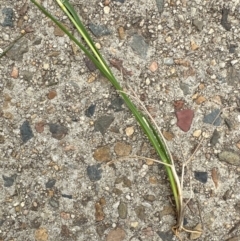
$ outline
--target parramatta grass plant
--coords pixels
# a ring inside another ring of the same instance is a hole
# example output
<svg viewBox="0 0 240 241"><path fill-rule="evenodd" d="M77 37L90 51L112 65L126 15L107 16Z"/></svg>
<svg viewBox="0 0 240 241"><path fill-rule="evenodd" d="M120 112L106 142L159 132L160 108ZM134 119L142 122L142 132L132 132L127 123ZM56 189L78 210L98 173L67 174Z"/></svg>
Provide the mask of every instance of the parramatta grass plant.
<svg viewBox="0 0 240 241"><path fill-rule="evenodd" d="M143 112L135 105L131 99L131 96L124 92L118 80L116 79L105 60L103 58L99 51L96 47L93 41L88 32L81 21L78 15L71 4L66 0L56 0L59 6L62 10L68 17L71 22L75 27L78 31L80 35L83 40L83 43L79 42L65 27L62 23L61 23L36 1L34 0L30 0L49 18L72 40L86 55L95 65L99 70L101 74L107 78L115 88L124 100L126 105L132 113L146 135L148 139L154 148L160 159L159 163L161 163L165 166L167 174L175 202L176 212L176 218L177 220L176 225L172 228L175 234L179 237L179 232L183 230L190 232L194 232L198 233L198 231L194 231L184 228L183 224L184 212L186 205L183 201L182 191L183 187L183 173L181 179L181 183L177 174L173 160L170 153L163 136L162 135L154 120L143 105L141 105Z"/></svg>

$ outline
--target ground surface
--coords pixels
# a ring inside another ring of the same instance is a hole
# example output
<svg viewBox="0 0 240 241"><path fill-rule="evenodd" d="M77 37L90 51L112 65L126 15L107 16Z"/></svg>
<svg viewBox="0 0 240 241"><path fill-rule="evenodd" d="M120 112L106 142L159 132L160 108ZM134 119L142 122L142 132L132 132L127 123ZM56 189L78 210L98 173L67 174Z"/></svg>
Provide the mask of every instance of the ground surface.
<svg viewBox="0 0 240 241"><path fill-rule="evenodd" d="M9 241L31 240L43 241L70 240L87 241L104 240L111 241L132 240L178 240L172 234L171 229L176 220L172 195L164 169L160 164L130 157L134 155L157 158L144 135L114 89L65 35L29 1L0 0L0 51L4 51L20 34L23 29L27 32L0 60L0 235L0 240ZM237 108L240 102L239 96L240 76L239 68L240 8L239 1L176 0L140 0L90 1L72 0L84 24L90 29L94 40L115 74L129 93L131 85L163 131L180 175L182 162L190 157L199 142L203 138L201 147L185 171L184 194L185 200L193 193L193 197L186 209L185 227L193 228L198 224L202 226L203 233L197 240L239 240L240 205L239 182L240 114ZM77 36L76 32L57 6L52 0L41 2ZM188 234L182 233L183 240L194 239Z"/></svg>

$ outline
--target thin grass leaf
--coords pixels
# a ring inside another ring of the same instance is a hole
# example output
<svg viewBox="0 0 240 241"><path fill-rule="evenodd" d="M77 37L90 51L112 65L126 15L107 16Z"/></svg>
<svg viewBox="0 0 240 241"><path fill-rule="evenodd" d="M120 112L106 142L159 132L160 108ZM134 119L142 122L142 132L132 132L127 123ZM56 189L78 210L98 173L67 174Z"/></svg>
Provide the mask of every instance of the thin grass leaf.
<svg viewBox="0 0 240 241"><path fill-rule="evenodd" d="M56 0L57 2L64 12L69 18L85 41L89 49L85 47L59 22L39 4L34 0L30 0L65 33L69 36L70 39L76 43L96 66L100 71L112 84L115 88L119 92L125 103L132 113L138 122L162 161L167 164L172 164L172 160L164 143L159 136L156 130L150 121L146 119L142 113L140 112L127 95L123 92L120 84L115 77L107 64L95 46L93 41L72 6L67 0ZM173 169L173 164L172 167L166 166L165 165L171 188L173 193L176 204L177 213L180 214L182 210L181 209L181 203L179 191L179 185L178 178L176 173Z"/></svg>

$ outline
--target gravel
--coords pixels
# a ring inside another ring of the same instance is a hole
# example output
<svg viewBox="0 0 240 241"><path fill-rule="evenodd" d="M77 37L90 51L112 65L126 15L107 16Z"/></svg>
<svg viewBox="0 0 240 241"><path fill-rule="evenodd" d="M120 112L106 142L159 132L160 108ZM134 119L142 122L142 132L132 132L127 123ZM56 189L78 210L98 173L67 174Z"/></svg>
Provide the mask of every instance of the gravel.
<svg viewBox="0 0 240 241"><path fill-rule="evenodd" d="M174 202L165 171L162 165L144 157L159 159L133 117L127 109L119 95L107 80L71 41L29 1L0 0L0 54L23 33L27 33L16 42L0 60L0 240L18 241L25 240L50 241L61 240L102 240L106 241L118 240L145 241L178 240L171 231L176 222ZM239 100L240 81L239 45L240 1L209 1L117 0L90 1L71 0L93 39L125 91L131 97L136 93L163 132L176 165L177 173L181 174L182 163L188 160L200 142L199 150L185 169L184 176L184 201L192 196L185 210L186 228L199 229L201 235L195 236L185 232L180 233L184 241L191 239L214 241L239 240L239 208L240 144L239 131L240 127ZM53 1L42 0L42 4L61 21L77 38L82 39Z"/></svg>

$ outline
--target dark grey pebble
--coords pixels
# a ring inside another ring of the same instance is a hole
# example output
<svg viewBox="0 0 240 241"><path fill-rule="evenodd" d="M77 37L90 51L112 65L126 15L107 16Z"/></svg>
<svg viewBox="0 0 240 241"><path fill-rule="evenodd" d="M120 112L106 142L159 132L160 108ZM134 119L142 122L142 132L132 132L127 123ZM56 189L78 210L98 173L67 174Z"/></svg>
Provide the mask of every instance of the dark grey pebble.
<svg viewBox="0 0 240 241"><path fill-rule="evenodd" d="M111 103L109 107L115 110L116 112L124 110L125 109L121 106L124 104L124 100L120 97L118 97L116 98L111 101Z"/></svg>
<svg viewBox="0 0 240 241"><path fill-rule="evenodd" d="M124 0L114 0L112 1L123 3L126 1Z"/></svg>
<svg viewBox="0 0 240 241"><path fill-rule="evenodd" d="M27 53L29 49L28 46L28 40L24 37L22 38L14 44L12 48L6 53L6 56L10 58L12 60L21 61L23 58L24 53Z"/></svg>
<svg viewBox="0 0 240 241"><path fill-rule="evenodd" d="M6 27L9 26L7 27L12 27L14 26L13 23L14 12L12 8L6 8L6 7L2 9L3 16L4 14L5 16L5 17L3 21L2 26Z"/></svg>
<svg viewBox="0 0 240 241"><path fill-rule="evenodd" d="M25 143L30 140L30 139L34 137L31 127L28 121L24 121L20 128L20 132L22 141Z"/></svg>
<svg viewBox="0 0 240 241"><path fill-rule="evenodd" d="M87 223L88 221L89 220L85 217L83 216L81 216L77 218L73 221L73 225L76 226L81 226Z"/></svg>
<svg viewBox="0 0 240 241"><path fill-rule="evenodd" d="M106 25L98 25L91 23L89 24L89 28L96 37L102 37L100 36L110 35L111 33L111 32L107 27Z"/></svg>
<svg viewBox="0 0 240 241"><path fill-rule="evenodd" d="M31 224L30 224L32 228L38 229L41 225L42 222L42 218L41 217L38 217L34 218L31 222Z"/></svg>
<svg viewBox="0 0 240 241"><path fill-rule="evenodd" d="M85 115L90 118L91 117L93 116L95 111L96 105L97 104L91 104L85 111Z"/></svg>
<svg viewBox="0 0 240 241"><path fill-rule="evenodd" d="M49 129L52 134L52 137L59 140L65 137L68 132L68 128L64 126L58 124L50 123L48 124L50 128L51 129Z"/></svg>
<svg viewBox="0 0 240 241"><path fill-rule="evenodd" d="M72 199L74 197L72 195L64 194L60 195L64 198Z"/></svg>
<svg viewBox="0 0 240 241"><path fill-rule="evenodd" d="M219 114L220 114L221 110L219 109L214 109L212 112L204 116L203 122L206 123L211 124L215 126L220 126L221 122L221 118Z"/></svg>
<svg viewBox="0 0 240 241"><path fill-rule="evenodd" d="M229 53L235 53L235 51L238 46L239 45L234 44L230 44L229 47Z"/></svg>
<svg viewBox="0 0 240 241"><path fill-rule="evenodd" d="M49 201L50 206L55 207L53 208L58 208L59 206L59 201L54 198L51 198Z"/></svg>
<svg viewBox="0 0 240 241"><path fill-rule="evenodd" d="M206 183L208 179L208 173L207 172L195 171L194 174L195 179L203 183Z"/></svg>
<svg viewBox="0 0 240 241"><path fill-rule="evenodd" d="M4 219L0 219L0 226L2 226L5 221Z"/></svg>
<svg viewBox="0 0 240 241"><path fill-rule="evenodd" d="M110 126L114 119L114 116L110 115L106 115L108 116L102 116L95 121L94 126L94 130L96 131L100 131L102 135L104 135L108 128Z"/></svg>
<svg viewBox="0 0 240 241"><path fill-rule="evenodd" d="M184 95L186 95L190 94L189 85L182 82L180 83L180 87L182 90Z"/></svg>
<svg viewBox="0 0 240 241"><path fill-rule="evenodd" d="M164 6L165 0L156 0L156 3L158 10L159 13L162 13L164 9Z"/></svg>
<svg viewBox="0 0 240 241"><path fill-rule="evenodd" d="M144 38L140 35L137 34L133 35L131 43L130 41L130 46L133 50L135 52L142 58L145 59L147 55L148 47L149 47L147 43L146 43Z"/></svg>
<svg viewBox="0 0 240 241"><path fill-rule="evenodd" d="M45 185L46 188L51 188L55 185L56 181L55 179L49 179L47 183Z"/></svg>
<svg viewBox="0 0 240 241"><path fill-rule="evenodd" d="M4 181L4 186L7 187L11 187L14 183L14 182L16 179L17 175L15 174L9 177L4 175L2 175L2 177Z"/></svg>
<svg viewBox="0 0 240 241"><path fill-rule="evenodd" d="M101 165L99 164L95 164L97 165L88 166L87 169L87 174L90 180L93 181L97 181L101 179L102 177L102 169L100 167Z"/></svg>
<svg viewBox="0 0 240 241"><path fill-rule="evenodd" d="M40 37L36 37L36 39L34 39L33 44L33 45L37 45L41 44L42 38Z"/></svg>
<svg viewBox="0 0 240 241"><path fill-rule="evenodd" d="M230 31L231 27L231 25L228 21L228 19L229 9L228 9L224 7L222 10L222 12L221 25L228 31Z"/></svg>
<svg viewBox="0 0 240 241"><path fill-rule="evenodd" d="M90 59L86 57L85 59L84 57L84 61L86 66L90 72L93 72L97 69L95 65Z"/></svg>
<svg viewBox="0 0 240 241"><path fill-rule="evenodd" d="M225 118L224 121L227 126L229 130L232 130L233 126L232 122L227 118Z"/></svg>
<svg viewBox="0 0 240 241"><path fill-rule="evenodd" d="M210 140L211 145L214 146L217 144L220 137L220 133L215 129Z"/></svg>
<svg viewBox="0 0 240 241"><path fill-rule="evenodd" d="M172 241L173 239L173 234L170 230L170 232L167 232L157 231L157 233L162 240L167 241Z"/></svg>

